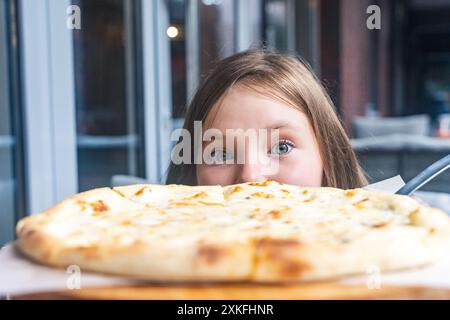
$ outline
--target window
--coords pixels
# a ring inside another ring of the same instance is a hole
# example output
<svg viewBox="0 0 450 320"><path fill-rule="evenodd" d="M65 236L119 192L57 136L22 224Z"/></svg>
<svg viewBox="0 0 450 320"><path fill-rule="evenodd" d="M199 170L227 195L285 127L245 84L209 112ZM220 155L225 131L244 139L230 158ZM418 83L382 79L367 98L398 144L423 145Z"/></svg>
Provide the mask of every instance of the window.
<svg viewBox="0 0 450 320"><path fill-rule="evenodd" d="M144 176L144 157L143 153L142 116L139 70L139 34L138 21L139 5L138 1L107 0L76 0L72 2L80 7L82 14L82 29L74 31L74 57L78 160L79 190L86 190L95 187L109 185L111 177L118 174L137 176Z"/></svg>
<svg viewBox="0 0 450 320"><path fill-rule="evenodd" d="M200 71L201 75L205 75L210 69L212 64L232 54L236 51L235 46L235 36L236 32L235 28L236 24L234 19L235 15L234 1L212 0L201 0L199 3L199 33L200 37L199 41L200 49Z"/></svg>
<svg viewBox="0 0 450 320"><path fill-rule="evenodd" d="M268 47L273 48L284 51L288 49L288 30L287 21L288 9L286 0L264 0L264 30L265 42Z"/></svg>
<svg viewBox="0 0 450 320"><path fill-rule="evenodd" d="M18 65L16 22L16 3L13 1L0 1L0 208L0 246L14 238L14 228L16 221L25 211L24 207L25 203L23 193L22 164L21 137L19 116L18 81Z"/></svg>
<svg viewBox="0 0 450 320"><path fill-rule="evenodd" d="M167 35L170 39L171 61L172 89L172 114L174 118L181 118L184 116L185 112L187 97L187 70L186 47L186 0L170 0L169 5L169 16L170 24L167 30Z"/></svg>
<svg viewBox="0 0 450 320"><path fill-rule="evenodd" d="M234 1L210 0L170 0L168 5L169 13L169 25L167 29L167 35L170 41L172 90L172 116L174 120L174 128L181 126L189 101L197 88L201 77L209 71L214 63L236 52L236 35L238 31L236 25L236 14L237 7ZM249 1L244 4L255 4L255 0ZM259 30L250 30L257 35Z"/></svg>
<svg viewBox="0 0 450 320"><path fill-rule="evenodd" d="M257 48L265 44L269 47L287 51L289 44L288 19L292 1L284 0L176 0L168 0L169 24L167 30L167 36L170 40L171 60L172 98L173 102L172 113L174 120L174 128L181 127L186 111L187 105L195 92L202 77L206 76L214 63L236 52L250 48Z"/></svg>

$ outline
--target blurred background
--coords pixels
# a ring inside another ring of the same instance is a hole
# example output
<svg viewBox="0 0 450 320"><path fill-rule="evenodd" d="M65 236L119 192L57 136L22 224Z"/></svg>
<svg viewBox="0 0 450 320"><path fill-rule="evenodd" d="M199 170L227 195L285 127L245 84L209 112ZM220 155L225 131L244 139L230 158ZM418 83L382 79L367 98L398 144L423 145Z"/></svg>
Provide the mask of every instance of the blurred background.
<svg viewBox="0 0 450 320"><path fill-rule="evenodd" d="M434 161L450 152L450 0L125 0L0 0L0 245L14 238L14 225L20 217L43 210L71 194L96 187L144 180L162 184L169 161L172 131L182 125L187 105L199 83L214 62L239 51L264 46L303 55L329 91L363 165L372 183L399 174L407 181ZM422 196L442 203L450 191L450 173L445 173L423 188ZM366 12L370 5L378 5L381 28L370 30L366 21L374 12Z"/></svg>

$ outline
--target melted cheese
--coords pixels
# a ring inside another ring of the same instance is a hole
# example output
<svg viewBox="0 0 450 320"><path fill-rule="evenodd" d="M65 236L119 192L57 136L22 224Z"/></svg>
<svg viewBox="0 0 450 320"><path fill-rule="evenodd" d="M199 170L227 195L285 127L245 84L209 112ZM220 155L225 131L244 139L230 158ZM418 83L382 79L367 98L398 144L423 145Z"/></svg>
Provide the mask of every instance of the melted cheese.
<svg viewBox="0 0 450 320"><path fill-rule="evenodd" d="M304 188L269 181L262 183L251 183L222 187L218 186L204 187L141 185L115 188L113 192L108 189L81 197L65 201L50 214L40 215L35 219L46 219L45 230L53 237L63 240L67 246L85 246L109 243L119 246L130 246L137 240L150 243L156 239L167 241L199 241L203 239L240 239L262 236L301 237L302 241L320 241L326 243L344 243L357 240L371 230L411 224L410 213L419 206L414 200L404 197L373 193L359 189L345 191L332 188Z"/></svg>

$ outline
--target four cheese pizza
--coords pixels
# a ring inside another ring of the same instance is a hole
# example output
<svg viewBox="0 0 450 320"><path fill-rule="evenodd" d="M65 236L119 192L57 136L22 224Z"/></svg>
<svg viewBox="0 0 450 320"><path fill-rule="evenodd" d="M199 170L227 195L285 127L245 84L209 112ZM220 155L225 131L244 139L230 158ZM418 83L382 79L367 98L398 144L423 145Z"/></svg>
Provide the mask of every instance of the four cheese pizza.
<svg viewBox="0 0 450 320"><path fill-rule="evenodd" d="M323 279L362 273L375 266L384 271L423 266L437 260L450 245L450 218L442 211L424 206L409 197L368 191L362 189L344 190L333 188L305 188L268 181L260 183L249 183L227 186L141 185L96 189L78 194L63 201L45 212L24 218L17 225L18 247L24 254L39 262L56 267L78 265L83 270L134 277L154 281L240 281L273 282Z"/></svg>

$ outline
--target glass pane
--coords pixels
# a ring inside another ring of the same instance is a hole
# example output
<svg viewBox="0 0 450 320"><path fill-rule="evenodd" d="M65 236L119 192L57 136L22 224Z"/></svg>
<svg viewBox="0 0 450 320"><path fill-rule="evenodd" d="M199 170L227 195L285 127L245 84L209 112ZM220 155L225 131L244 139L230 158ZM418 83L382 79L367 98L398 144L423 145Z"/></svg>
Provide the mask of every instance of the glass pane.
<svg viewBox="0 0 450 320"><path fill-rule="evenodd" d="M265 24L264 29L266 45L271 48L275 48L282 51L287 49L287 5L286 0L265 0L264 9L264 16Z"/></svg>
<svg viewBox="0 0 450 320"><path fill-rule="evenodd" d="M429 113L436 122L435 125L437 130L439 116L443 114L450 114L450 53L444 53L440 54L428 54L423 60L421 68L421 84L416 95L423 100L417 99L415 100L420 102L417 108L419 113Z"/></svg>
<svg viewBox="0 0 450 320"><path fill-rule="evenodd" d="M166 32L170 40L171 58L172 92L172 99L173 103L172 114L174 118L180 118L184 116L187 98L187 82L186 47L185 31L186 23L186 0L169 0L169 13L170 25Z"/></svg>
<svg viewBox="0 0 450 320"><path fill-rule="evenodd" d="M234 17L234 1L220 0L199 0L199 13L200 69L201 75L205 75L210 69L212 64L234 53L235 51L235 40L234 36L236 23Z"/></svg>
<svg viewBox="0 0 450 320"><path fill-rule="evenodd" d="M234 1L222 0L198 0L197 14L197 18L192 18L198 29L198 42L196 45L198 50L199 66L198 74L190 74L189 79L195 79L207 73L213 63L235 52L235 36ZM167 30L167 35L170 39L171 59L172 93L172 99L173 103L172 114L174 121L174 127L179 127L182 123L182 119L185 115L187 104L187 90L189 86L188 82L188 72L196 72L192 70L188 70L188 55L197 56L197 52L187 52L187 38L188 34L187 21L189 13L189 1L185 0L168 0L170 24ZM252 36L257 37L257 30L253 30Z"/></svg>
<svg viewBox="0 0 450 320"><path fill-rule="evenodd" d="M263 15L263 6L264 0L248 0L248 16L245 17L250 20L250 36L251 48L257 48L263 45Z"/></svg>
<svg viewBox="0 0 450 320"><path fill-rule="evenodd" d="M80 7L82 14L82 29L74 32L74 54L75 64L78 158L79 182L80 190L109 185L113 175L126 175L143 176L142 125L139 120L141 110L139 81L136 73L137 45L134 40L138 38L135 33L138 14L137 1L121 0L76 0L72 2Z"/></svg>
<svg viewBox="0 0 450 320"><path fill-rule="evenodd" d="M14 238L14 227L18 209L16 201L17 195L15 191L16 183L16 172L18 161L16 163L16 144L15 127L13 110L15 101L14 95L15 79L11 75L14 70L14 61L11 56L16 45L16 38L11 36L15 23L13 2L0 1L0 209L0 246Z"/></svg>

